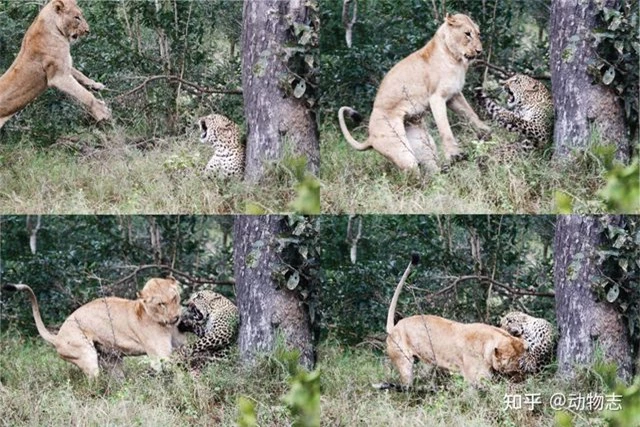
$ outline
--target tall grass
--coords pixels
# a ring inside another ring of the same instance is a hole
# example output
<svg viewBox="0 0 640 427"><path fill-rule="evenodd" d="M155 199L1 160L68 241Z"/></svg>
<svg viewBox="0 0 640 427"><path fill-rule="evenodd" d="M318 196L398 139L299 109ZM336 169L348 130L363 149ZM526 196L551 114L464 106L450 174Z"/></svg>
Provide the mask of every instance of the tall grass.
<svg viewBox="0 0 640 427"><path fill-rule="evenodd" d="M285 401L295 379L285 363L275 357L263 357L252 367L244 367L238 363L238 355L233 353L229 359L210 364L196 377L176 366L168 365L163 373L151 374L147 357L125 357L125 380L119 381L102 374L97 381L89 382L77 367L60 359L53 348L39 338L26 338L14 331L0 336L0 425L106 425L173 426L181 425L234 426L239 416L238 403L241 399L253 402L258 426L276 426L291 425L296 418Z"/></svg>
<svg viewBox="0 0 640 427"><path fill-rule="evenodd" d="M125 358L125 380L114 380L103 373L96 382L88 382L77 367L59 359L53 348L38 338L24 337L17 331L11 330L0 337L0 425L138 425L143 426L210 425L233 426L243 415L243 425L256 425L250 422L254 414L258 426L317 425L315 420L304 424L295 412L317 406L317 392L313 387L303 390L305 381L313 381L314 373L300 376L291 353L279 350L263 357L252 367L245 367L238 363L238 355L210 364L196 377L170 364L163 373L151 375L147 357ZM401 393L377 390L370 384L398 380L398 376L384 355L377 351L363 348L346 348L334 343L323 343L318 352L321 394L321 426L553 426L557 419L570 420L576 426L607 425L606 417L624 414L582 410L554 411L548 401L555 392L568 395L610 394L609 380L615 369L588 369L569 382L559 380L554 375L553 366L521 383L511 383L501 379L487 384L483 390L472 389L458 374L446 375L424 369L423 365L417 364L417 391ZM628 415L636 413L633 423L640 421L640 381L636 380L636 391L616 389L618 394L627 393L622 404ZM524 400L526 394L539 394L541 402L531 410L524 404L521 409L506 408L504 395L520 395Z"/></svg>
<svg viewBox="0 0 640 427"><path fill-rule="evenodd" d="M159 213L219 214L234 213L268 213L303 210L298 202L301 185L285 159L279 164L270 165L265 181L258 185L231 180L218 180L205 176L202 171L212 153L211 147L200 143L196 132L180 137L146 139L129 135L125 129L116 126L102 129L97 128L61 140L48 147L37 146L28 140L9 145L0 144L0 213L98 213L102 214Z"/></svg>
<svg viewBox="0 0 640 427"><path fill-rule="evenodd" d="M510 383L505 380L497 380L489 384L482 390L472 388L457 374L448 376L436 371L429 372L420 364L415 366L421 374L416 385L418 390L404 393L376 390L371 384L389 380L397 382L399 377L384 355L370 350L341 348L336 345L324 346L320 354L322 378L322 416L325 425L338 426L444 426L556 426L556 417L568 419L576 426L606 425L604 417L612 414L601 411L587 411L583 410L557 411L552 409L549 402L553 393L561 393L565 395L610 394L596 372L589 371L570 382L561 381L553 376L553 367L520 383ZM525 403L521 409L506 408L505 396L521 396L523 403L527 394L539 394L541 403L533 405L533 411Z"/></svg>
<svg viewBox="0 0 640 427"><path fill-rule="evenodd" d="M375 213L521 213L536 214L557 212L556 198L559 193L571 197L573 212L604 212L606 205L596 197L596 192L605 185L605 168L596 156L586 153L571 163L563 164L551 161L550 152L537 151L531 152L520 151L504 153L504 143L513 140L518 136L495 128L492 142L478 142L468 129L454 126L454 132L468 155L468 159L453 165L448 172L428 176L401 172L389 161L373 150L358 152L348 145L339 130L333 124L325 125L322 133L321 156L322 210L327 213L364 212ZM364 140L367 132L357 132L357 139Z"/></svg>

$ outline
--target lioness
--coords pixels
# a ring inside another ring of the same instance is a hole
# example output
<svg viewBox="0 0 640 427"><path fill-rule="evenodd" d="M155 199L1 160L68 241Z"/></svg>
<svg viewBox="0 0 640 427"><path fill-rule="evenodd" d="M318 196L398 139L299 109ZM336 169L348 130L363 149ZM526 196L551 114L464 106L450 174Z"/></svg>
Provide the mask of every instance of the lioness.
<svg viewBox="0 0 640 427"><path fill-rule="evenodd" d="M340 107L338 114L341 131L349 143L358 150L375 149L403 170L414 169L421 165L430 171L438 170L435 145L422 122L425 112L430 108L438 128L447 162L462 154L451 131L447 116L447 107L467 117L482 136L490 134L490 128L480 120L467 102L462 93L469 62L483 51L478 26L465 14L448 15L431 40L422 48L397 63L385 76L378 90L369 122L369 137L365 143L360 143L352 137L345 123L344 114L357 115L356 111L348 107Z"/></svg>
<svg viewBox="0 0 640 427"><path fill-rule="evenodd" d="M402 319L394 326L394 314L400 292L412 268L417 262L417 257L414 256L397 286L389 308L386 329L388 336L386 341L387 353L400 375L403 388L410 386L413 379L413 367L414 359L452 371L460 372L468 382L475 386L479 386L481 380L492 376L492 372L507 373L519 372L520 362L525 353L526 345L523 340L512 336L505 331L495 327L481 323L463 324L433 315L418 315Z"/></svg>
<svg viewBox="0 0 640 427"><path fill-rule="evenodd" d="M99 374L99 355L116 355L114 362L121 363L121 356L149 355L161 358L168 357L173 350L172 339L178 337L177 326L181 311L178 283L174 278L165 279L156 278L148 280L135 301L116 297L105 297L94 300L76 309L63 323L57 335L50 333L45 327L40 314L36 296L28 285L5 285L3 289L11 291L23 290L28 292L37 329L42 338L53 345L63 359L76 365L91 379Z"/></svg>
<svg viewBox="0 0 640 427"><path fill-rule="evenodd" d="M85 106L97 121L108 120L111 114L105 103L95 98L83 85L94 90L102 90L105 86L89 78L73 67L70 52L70 44L89 32L89 27L75 0L51 0L40 12L25 34L19 53L12 65L0 78L0 129L10 117L30 103L49 87L54 87L68 94Z"/></svg>

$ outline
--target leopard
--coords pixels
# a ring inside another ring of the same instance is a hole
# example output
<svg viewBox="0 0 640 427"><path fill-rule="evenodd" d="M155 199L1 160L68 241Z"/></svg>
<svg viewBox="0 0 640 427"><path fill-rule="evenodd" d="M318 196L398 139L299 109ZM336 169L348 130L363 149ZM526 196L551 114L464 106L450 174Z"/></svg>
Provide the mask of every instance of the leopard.
<svg viewBox="0 0 640 427"><path fill-rule="evenodd" d="M176 349L176 355L178 362L188 366L193 372L197 373L209 362L222 359L226 357L237 336L239 321L238 309L233 302L219 293L207 290L196 291L191 295L185 308L182 312L178 328L181 333L188 332L194 333L198 338L194 343L183 345Z"/></svg>
<svg viewBox="0 0 640 427"><path fill-rule="evenodd" d="M240 127L226 116L219 114L211 114L198 120L201 132L200 141L213 147L215 151L205 168L205 173L210 174L222 178L243 177L245 166L245 147L242 142Z"/></svg>
<svg viewBox="0 0 640 427"><path fill-rule="evenodd" d="M507 108L502 107L481 90L477 91L480 102L494 121L498 122L501 126L512 132L517 132L526 139L519 144L526 149L545 147L551 141L553 133L554 110L552 94L543 83L527 75L517 73L503 81L499 81L508 95L507 102Z"/></svg>
<svg viewBox="0 0 640 427"><path fill-rule="evenodd" d="M534 317L522 312L516 311L508 313L501 318L500 327L512 335L523 339L527 344L527 350L520 364L521 371L526 374L538 373L551 361L554 350L556 335L553 325L545 319Z"/></svg>

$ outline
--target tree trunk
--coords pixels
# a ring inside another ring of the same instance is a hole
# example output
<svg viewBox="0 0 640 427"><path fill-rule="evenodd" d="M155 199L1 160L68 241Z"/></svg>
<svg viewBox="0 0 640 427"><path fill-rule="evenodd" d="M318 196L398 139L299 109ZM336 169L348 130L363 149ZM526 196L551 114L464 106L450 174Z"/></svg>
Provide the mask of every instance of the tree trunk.
<svg viewBox="0 0 640 427"><path fill-rule="evenodd" d="M555 152L554 157L560 159L568 157L574 149L583 149L588 146L592 129L597 131L603 141L607 141L616 145L616 158L624 162L629 161L630 143L625 121L624 109L620 100L610 88L600 84L592 84L593 78L587 74L588 63L597 56L592 44L591 31L596 25L596 7L594 1L553 0L551 12L551 70L555 116L555 127L554 134ZM619 0L605 0L605 4L614 4Z"/></svg>
<svg viewBox="0 0 640 427"><path fill-rule="evenodd" d="M602 243L603 227L600 217L571 215L558 217L554 241L554 274L557 323L559 330L558 353L558 373L563 376L573 377L575 365L592 364L597 345L601 350L606 361L615 362L618 366L618 376L625 380L630 380L632 372L631 348L627 329L620 314L613 305L599 300L592 290L591 285L600 274L596 251ZM611 221L619 221L621 217L613 217Z"/></svg>
<svg viewBox="0 0 640 427"><path fill-rule="evenodd" d="M297 98L283 90L283 77L292 76L284 57L286 45L295 45L292 27L293 23L307 24L310 19L311 10L304 0L245 0L243 11L243 46L242 77L245 117L247 124L247 152L245 177L249 180L256 181L263 177L265 170L265 162L282 160L285 140L292 145L295 153L306 156L308 169L316 174L319 167L319 139L315 114L306 104L305 96Z"/></svg>
<svg viewBox="0 0 640 427"><path fill-rule="evenodd" d="M308 313L296 293L278 285L272 277L272 271L279 261L276 238L285 231L285 219L281 216L237 216L234 223L234 265L237 303L240 314L239 346L242 360L250 363L258 353L271 351L274 347L277 335L280 334L288 347L298 349L301 353L300 364L309 369L314 366L314 358L311 327Z"/></svg>

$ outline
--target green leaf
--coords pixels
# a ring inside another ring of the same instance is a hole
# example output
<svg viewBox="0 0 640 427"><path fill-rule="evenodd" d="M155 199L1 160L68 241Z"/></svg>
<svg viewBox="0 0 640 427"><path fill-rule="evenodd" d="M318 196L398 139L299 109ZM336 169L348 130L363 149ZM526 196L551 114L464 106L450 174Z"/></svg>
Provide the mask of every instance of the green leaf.
<svg viewBox="0 0 640 427"><path fill-rule="evenodd" d="M559 191L555 191L555 199L556 211L561 214L569 214L573 212L573 207L572 209L573 202L573 198L565 192Z"/></svg>
<svg viewBox="0 0 640 427"><path fill-rule="evenodd" d="M254 203L250 202L246 204L245 209L245 213L251 215L261 215L266 213L266 211L264 207L256 203Z"/></svg>
<svg viewBox="0 0 640 427"><path fill-rule="evenodd" d="M255 408L255 402L241 395L238 400L238 410L239 414L237 423L239 427L253 427L257 426L257 418Z"/></svg>

